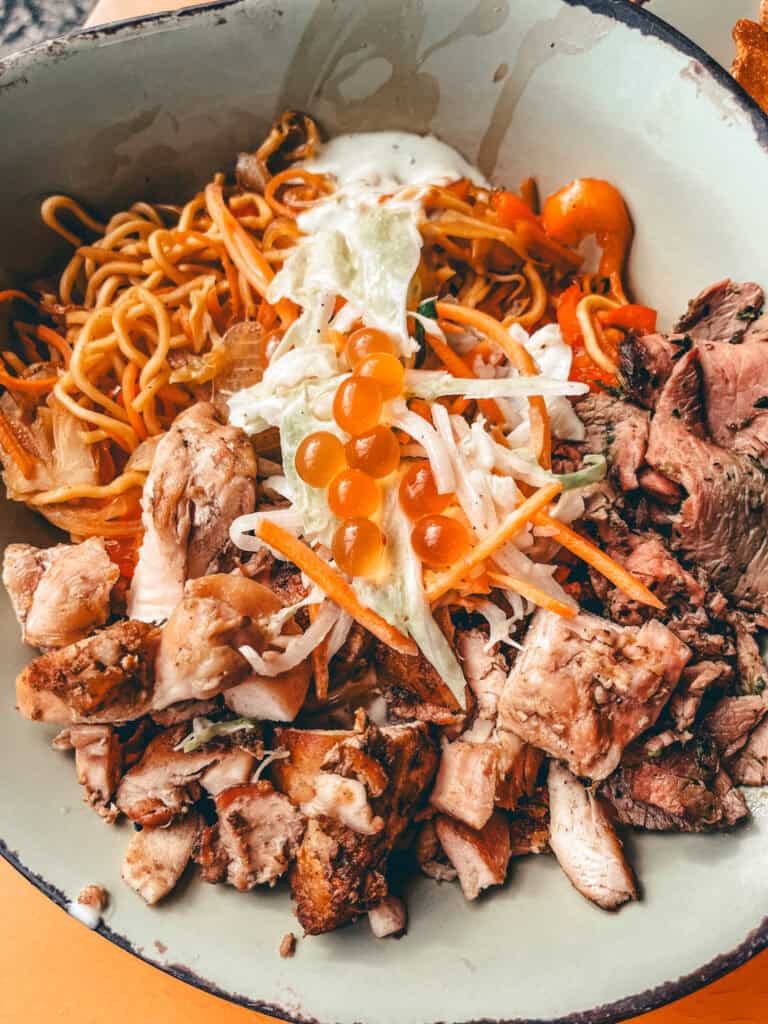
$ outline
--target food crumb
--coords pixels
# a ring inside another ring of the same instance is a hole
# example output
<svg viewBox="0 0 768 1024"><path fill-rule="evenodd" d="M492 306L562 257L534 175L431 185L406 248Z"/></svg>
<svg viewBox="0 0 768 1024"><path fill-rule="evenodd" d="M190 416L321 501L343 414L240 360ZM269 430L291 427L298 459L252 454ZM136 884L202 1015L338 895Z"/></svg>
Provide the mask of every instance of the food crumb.
<svg viewBox="0 0 768 1024"><path fill-rule="evenodd" d="M89 884L81 889L77 899L67 904L67 910L71 915L91 929L96 929L100 922L102 913L107 907L109 900L108 892L104 887L94 884Z"/></svg>
<svg viewBox="0 0 768 1024"><path fill-rule="evenodd" d="M109 895L106 889L102 886L94 884L89 884L81 889L77 902L100 912L104 911L108 905L109 901Z"/></svg>
<svg viewBox="0 0 768 1024"><path fill-rule="evenodd" d="M296 949L297 940L295 935L289 931L282 939L279 949L280 956L283 958L290 958L294 956Z"/></svg>

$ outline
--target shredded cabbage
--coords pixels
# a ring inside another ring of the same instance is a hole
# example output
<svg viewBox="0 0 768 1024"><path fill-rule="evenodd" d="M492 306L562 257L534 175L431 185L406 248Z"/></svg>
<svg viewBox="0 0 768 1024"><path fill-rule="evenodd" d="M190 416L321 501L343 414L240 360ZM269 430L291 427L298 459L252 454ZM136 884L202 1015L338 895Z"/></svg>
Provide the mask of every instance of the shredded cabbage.
<svg viewBox="0 0 768 1024"><path fill-rule="evenodd" d="M388 622L413 638L422 653L433 666L462 706L464 702L465 678L457 657L432 615L430 606L424 591L422 576L422 564L413 551L410 539L410 524L399 508L398 489L394 485L387 495L384 511L384 526L387 536L387 551L390 563L388 575L383 582L378 583L359 578L353 579L353 585L360 599L369 607L375 610Z"/></svg>
<svg viewBox="0 0 768 1024"><path fill-rule="evenodd" d="M438 370L418 370L413 369L405 371L405 389L410 395L430 401L449 396L463 396L469 398L492 398L542 396L577 396L587 393L589 387L578 382L554 379L543 375L487 378L457 378L447 372Z"/></svg>
<svg viewBox="0 0 768 1024"><path fill-rule="evenodd" d="M218 737L231 735L240 731L258 729L258 723L246 718L240 718L226 721L214 722L203 716L193 718L192 732L174 747L174 751L180 751L184 753L191 753Z"/></svg>

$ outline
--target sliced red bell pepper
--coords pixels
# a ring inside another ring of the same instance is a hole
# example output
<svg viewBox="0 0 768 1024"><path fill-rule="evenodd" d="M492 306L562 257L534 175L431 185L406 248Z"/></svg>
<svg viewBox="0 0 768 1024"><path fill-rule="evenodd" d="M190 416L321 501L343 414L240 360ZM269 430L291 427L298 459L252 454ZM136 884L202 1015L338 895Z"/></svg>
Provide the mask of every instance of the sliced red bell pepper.
<svg viewBox="0 0 768 1024"><path fill-rule="evenodd" d="M627 304L612 310L605 310L597 313L597 318L603 327L612 327L635 331L641 335L655 333L657 323L657 312L652 308L637 304Z"/></svg>

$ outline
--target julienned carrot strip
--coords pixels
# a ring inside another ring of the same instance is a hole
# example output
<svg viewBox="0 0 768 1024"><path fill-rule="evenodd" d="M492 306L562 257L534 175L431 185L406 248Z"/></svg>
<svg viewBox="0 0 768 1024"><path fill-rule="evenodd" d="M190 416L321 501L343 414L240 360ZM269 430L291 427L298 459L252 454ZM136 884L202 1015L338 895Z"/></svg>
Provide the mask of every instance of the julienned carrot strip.
<svg viewBox="0 0 768 1024"><path fill-rule="evenodd" d="M658 609L664 609L665 605L643 584L622 566L603 552L588 540L562 523L540 510L534 517L536 524L548 528L557 542L603 575L619 589L632 599Z"/></svg>
<svg viewBox="0 0 768 1024"><path fill-rule="evenodd" d="M488 575L495 585L515 592L539 606L564 617L571 618L577 614L577 609L553 597L530 582L508 574L489 571Z"/></svg>
<svg viewBox="0 0 768 1024"><path fill-rule="evenodd" d="M476 378L476 374L463 358L456 353L449 345L436 335L426 331L425 335L430 346L438 358L452 375L461 378ZM479 400L478 405L490 421L494 423L504 423L504 418L496 402L491 399Z"/></svg>
<svg viewBox="0 0 768 1024"><path fill-rule="evenodd" d="M25 479L30 479L34 472L35 460L23 447L16 436L8 420L2 412L0 412L0 445L13 460Z"/></svg>
<svg viewBox="0 0 768 1024"><path fill-rule="evenodd" d="M553 482L542 487L509 514L493 532L481 540L466 554L455 562L453 566L435 577L426 589L427 598L432 602L457 585L460 581L468 576L472 569L493 555L495 551L514 536L561 492L562 488L560 482Z"/></svg>
<svg viewBox="0 0 768 1024"><path fill-rule="evenodd" d="M255 528L256 536L299 568L326 593L329 598L345 610L365 628L384 643L401 653L414 656L419 653L417 645L374 611L362 604L350 584L307 545L273 522L263 519Z"/></svg>
<svg viewBox="0 0 768 1024"><path fill-rule="evenodd" d="M122 376L122 400L131 426L141 441L145 440L148 434L142 418L132 405L137 393L136 389L139 371L137 364L129 362L126 366Z"/></svg>
<svg viewBox="0 0 768 1024"><path fill-rule="evenodd" d="M438 316L443 319L475 327L502 348L512 364L522 374L528 376L538 375L539 371L533 358L524 347L511 337L508 330L497 320L474 308L452 303L438 302L436 305ZM551 434L546 402L542 396L530 396L528 400L530 413L531 437L539 463L546 469L551 468Z"/></svg>
<svg viewBox="0 0 768 1024"><path fill-rule="evenodd" d="M7 389L18 391L33 395L41 395L51 391L56 384L58 377L54 376L30 379L13 377L4 372L0 371L0 384Z"/></svg>
<svg viewBox="0 0 768 1024"><path fill-rule="evenodd" d="M324 700L328 697L329 676L327 650L328 652L327 637L312 651L312 662L316 696L320 700ZM318 614L319 606L311 604L308 608L310 622L314 622Z"/></svg>
<svg viewBox="0 0 768 1024"><path fill-rule="evenodd" d="M64 337L52 329L44 325L39 325L35 328L35 332L38 339L49 347L59 352L62 356L65 367L68 368L72 353L72 349Z"/></svg>
<svg viewBox="0 0 768 1024"><path fill-rule="evenodd" d="M0 302L9 301L17 299L26 303L36 309L38 308L38 303L22 291L15 289L6 289L0 291Z"/></svg>

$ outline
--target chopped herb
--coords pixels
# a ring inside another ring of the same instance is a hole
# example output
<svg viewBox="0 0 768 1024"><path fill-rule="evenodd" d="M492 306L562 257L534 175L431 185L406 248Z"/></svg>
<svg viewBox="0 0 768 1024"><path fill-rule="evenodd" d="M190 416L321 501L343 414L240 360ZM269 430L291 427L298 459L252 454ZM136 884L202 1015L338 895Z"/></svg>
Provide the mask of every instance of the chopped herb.
<svg viewBox="0 0 768 1024"><path fill-rule="evenodd" d="M673 408L672 411L672 416L676 418L681 418L681 413L679 409L677 408Z"/></svg>
<svg viewBox="0 0 768 1024"><path fill-rule="evenodd" d="M744 329L741 329L736 332L728 339L728 343L732 345L740 344L743 340L744 336Z"/></svg>
<svg viewBox="0 0 768 1024"><path fill-rule="evenodd" d="M749 323L753 322L762 316L764 307L762 306L757 307L750 304L744 307L745 308L736 314L737 319Z"/></svg>
<svg viewBox="0 0 768 1024"><path fill-rule="evenodd" d="M425 339L425 333L423 325L417 320L415 322L415 338L419 346L419 350L416 354L414 365L417 369L421 367L426 356ZM424 301L418 306L417 311L419 315L433 320L437 320L437 312L435 299L429 299Z"/></svg>
<svg viewBox="0 0 768 1024"><path fill-rule="evenodd" d="M626 397L626 392L623 387L607 384L601 381L596 381L601 390L608 394L612 397L619 400L624 400Z"/></svg>
<svg viewBox="0 0 768 1024"><path fill-rule="evenodd" d="M766 395L761 397L753 403L753 408L760 409L768 409L768 395Z"/></svg>

